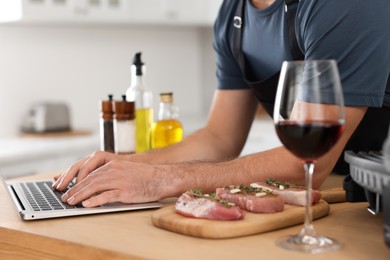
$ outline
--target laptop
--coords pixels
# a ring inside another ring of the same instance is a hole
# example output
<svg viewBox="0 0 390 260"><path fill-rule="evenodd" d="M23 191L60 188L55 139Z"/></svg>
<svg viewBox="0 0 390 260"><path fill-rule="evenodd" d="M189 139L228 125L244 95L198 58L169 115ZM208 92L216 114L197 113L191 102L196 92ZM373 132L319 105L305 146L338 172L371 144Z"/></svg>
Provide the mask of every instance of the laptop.
<svg viewBox="0 0 390 260"><path fill-rule="evenodd" d="M25 180L21 181L13 180L5 180L2 172L0 170L0 177L21 219L26 220L34 220L54 218L76 216L92 214L107 213L129 211L149 209L158 208L162 206L162 203L156 202L129 204L117 203L110 203L94 208L85 208L80 205L72 206L65 203L61 202L60 198L64 192L57 191L52 189L53 179L39 180Z"/></svg>

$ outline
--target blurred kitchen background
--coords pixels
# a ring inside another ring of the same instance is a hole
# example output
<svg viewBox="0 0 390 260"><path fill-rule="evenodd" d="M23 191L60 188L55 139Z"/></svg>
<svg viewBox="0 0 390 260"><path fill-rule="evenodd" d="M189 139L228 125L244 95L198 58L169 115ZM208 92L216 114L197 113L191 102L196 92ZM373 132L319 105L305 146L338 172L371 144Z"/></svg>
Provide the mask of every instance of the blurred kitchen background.
<svg viewBox="0 0 390 260"><path fill-rule="evenodd" d="M189 134L205 122L212 99L215 86L215 73L214 54L212 46L212 27L222 0L19 0L0 0L0 168L7 177L62 170L72 163L99 148L99 101L107 98L107 94L113 94L115 99L120 99L130 84L130 68L134 54L140 51L146 66L145 82L154 93L155 115L158 109L158 94L164 91L173 91L175 103L180 109L180 119L184 127L185 134ZM47 136L21 135L20 128L30 108L39 102L64 103L69 107L73 135L59 137ZM263 150L278 144L273 127L268 118L260 113L258 117L266 120L257 120L251 132L251 140L245 148L243 154Z"/></svg>

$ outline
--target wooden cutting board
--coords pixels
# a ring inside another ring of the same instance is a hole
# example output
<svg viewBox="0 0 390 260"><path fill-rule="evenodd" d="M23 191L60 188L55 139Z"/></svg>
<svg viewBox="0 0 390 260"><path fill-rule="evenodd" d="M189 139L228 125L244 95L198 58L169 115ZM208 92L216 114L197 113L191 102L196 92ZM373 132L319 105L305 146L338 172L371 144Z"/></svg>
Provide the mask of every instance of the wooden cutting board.
<svg viewBox="0 0 390 260"><path fill-rule="evenodd" d="M338 188L330 188L323 190L321 190L322 198L324 200L330 204L333 203L338 203L345 202L346 200L346 194L344 189L340 187L336 187Z"/></svg>
<svg viewBox="0 0 390 260"><path fill-rule="evenodd" d="M258 214L246 212L243 220L229 221L223 221L200 219L185 217L176 213L175 210L175 205L156 210L152 215L152 221L155 226L178 233L203 238L211 238L216 239L237 237L256 234L283 228L303 223L304 221L304 207L297 206L285 205L284 211L278 213L268 214ZM321 199L320 202L312 207L313 211L313 220L328 215L330 207L328 203Z"/></svg>

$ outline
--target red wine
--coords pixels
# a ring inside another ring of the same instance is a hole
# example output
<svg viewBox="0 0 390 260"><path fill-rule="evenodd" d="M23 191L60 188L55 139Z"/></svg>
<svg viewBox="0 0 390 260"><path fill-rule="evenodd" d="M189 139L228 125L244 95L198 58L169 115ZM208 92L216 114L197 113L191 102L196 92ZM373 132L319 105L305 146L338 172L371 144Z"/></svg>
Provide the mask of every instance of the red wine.
<svg viewBox="0 0 390 260"><path fill-rule="evenodd" d="M340 137L343 129L343 125L337 122L327 121L300 123L289 121L283 121L276 124L276 131L279 138L285 147L299 158L312 160L320 157L330 150Z"/></svg>

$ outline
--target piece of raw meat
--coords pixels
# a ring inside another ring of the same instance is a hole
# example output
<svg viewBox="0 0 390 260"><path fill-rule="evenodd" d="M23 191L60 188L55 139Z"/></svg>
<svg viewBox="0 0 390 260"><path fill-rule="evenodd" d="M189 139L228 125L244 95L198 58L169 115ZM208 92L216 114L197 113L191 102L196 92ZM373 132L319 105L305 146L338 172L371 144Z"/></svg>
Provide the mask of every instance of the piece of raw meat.
<svg viewBox="0 0 390 260"><path fill-rule="evenodd" d="M217 196L222 199L232 202L239 206L242 209L255 213L273 213L283 211L284 207L284 199L280 196L272 192L272 191L260 188L256 188L245 185L236 186L232 185L224 188L218 188L216 191Z"/></svg>
<svg viewBox="0 0 390 260"><path fill-rule="evenodd" d="M232 203L222 200L216 197L215 194L202 194L200 190L192 190L184 193L179 197L177 201L175 206L176 212L182 215L189 217L208 219L215 220L236 220L243 219L244 213L240 208Z"/></svg>
<svg viewBox="0 0 390 260"><path fill-rule="evenodd" d="M273 179L268 179L264 182L258 182L250 184L251 187L256 187L260 188L267 189L276 193L283 197L286 204L301 206L306 206L306 187L299 185L294 185L287 182L282 183L277 181ZM312 190L312 204L318 203L322 196L319 190Z"/></svg>

